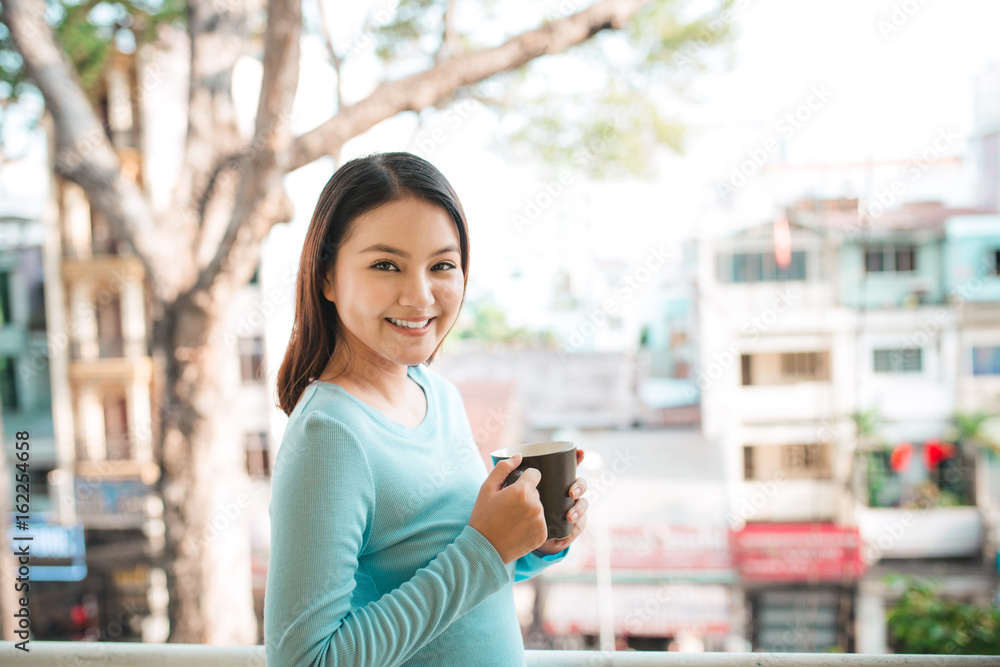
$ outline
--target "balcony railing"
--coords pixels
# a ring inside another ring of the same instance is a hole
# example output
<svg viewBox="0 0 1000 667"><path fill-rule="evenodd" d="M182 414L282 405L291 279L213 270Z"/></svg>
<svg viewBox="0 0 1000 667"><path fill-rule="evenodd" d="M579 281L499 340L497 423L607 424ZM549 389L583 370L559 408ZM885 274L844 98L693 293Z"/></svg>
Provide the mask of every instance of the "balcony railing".
<svg viewBox="0 0 1000 667"><path fill-rule="evenodd" d="M704 667L774 667L850 665L854 667L893 667L903 665L934 665L942 667L996 666L998 657L992 656L827 654L779 653L696 653L567 651L530 650L525 652L527 667L649 667L677 665ZM32 641L28 643L29 653L18 650L13 642L0 642L0 664L30 665L36 667L62 667L66 665L81 667L115 664L137 667L265 667L265 655L263 646L241 647L225 647L187 644L91 643Z"/></svg>

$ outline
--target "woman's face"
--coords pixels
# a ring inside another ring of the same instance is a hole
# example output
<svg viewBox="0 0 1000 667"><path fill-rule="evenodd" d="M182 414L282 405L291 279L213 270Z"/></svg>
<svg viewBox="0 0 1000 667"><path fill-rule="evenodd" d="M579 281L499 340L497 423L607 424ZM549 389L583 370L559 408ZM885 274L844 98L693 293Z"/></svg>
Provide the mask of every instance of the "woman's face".
<svg viewBox="0 0 1000 667"><path fill-rule="evenodd" d="M352 352L377 364L384 360L407 366L417 365L430 357L457 318L464 290L459 238L455 222L442 207L411 196L385 204L356 218L346 241L341 247L334 266L328 271L323 291L326 298L335 304ZM420 328L406 328L390 321L403 320Z"/></svg>

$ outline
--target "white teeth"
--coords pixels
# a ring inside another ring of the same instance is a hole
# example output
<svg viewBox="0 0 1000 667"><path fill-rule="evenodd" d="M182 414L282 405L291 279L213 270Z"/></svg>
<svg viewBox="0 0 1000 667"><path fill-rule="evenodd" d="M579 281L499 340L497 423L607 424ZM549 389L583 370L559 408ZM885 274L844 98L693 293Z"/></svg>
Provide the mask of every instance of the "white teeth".
<svg viewBox="0 0 1000 667"><path fill-rule="evenodd" d="M421 322L406 322L401 320L397 320L392 318L388 318L390 322L404 328L417 329L422 328L428 324L430 320L425 320Z"/></svg>

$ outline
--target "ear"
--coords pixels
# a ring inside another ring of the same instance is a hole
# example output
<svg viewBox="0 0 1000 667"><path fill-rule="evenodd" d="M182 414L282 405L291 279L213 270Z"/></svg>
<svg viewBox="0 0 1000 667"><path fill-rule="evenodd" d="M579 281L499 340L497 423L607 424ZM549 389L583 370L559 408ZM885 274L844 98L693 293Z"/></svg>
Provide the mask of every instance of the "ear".
<svg viewBox="0 0 1000 667"><path fill-rule="evenodd" d="M326 273L323 278L322 290L325 297L329 302L334 302L333 278L334 274L334 269L332 266Z"/></svg>

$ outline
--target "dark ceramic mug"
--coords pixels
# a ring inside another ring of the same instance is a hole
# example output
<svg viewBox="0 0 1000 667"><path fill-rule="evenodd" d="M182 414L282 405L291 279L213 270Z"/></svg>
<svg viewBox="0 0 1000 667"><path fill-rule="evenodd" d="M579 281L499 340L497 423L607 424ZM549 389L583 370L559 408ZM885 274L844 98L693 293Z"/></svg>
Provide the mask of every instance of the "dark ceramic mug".
<svg viewBox="0 0 1000 667"><path fill-rule="evenodd" d="M504 486L514 483L527 468L535 468L541 473L541 479L536 487L544 510L547 530L547 539L560 539L570 536L573 526L565 516L576 501L569 496L569 490L576 477L576 463L577 457L575 443L566 441L548 441L522 444L497 450L490 454L494 465L516 453L523 456L518 468L511 472L505 481Z"/></svg>

